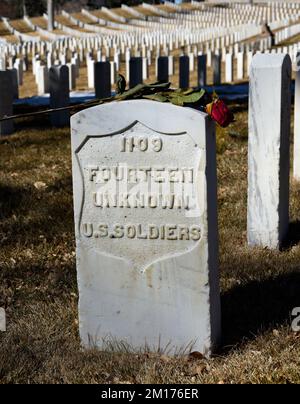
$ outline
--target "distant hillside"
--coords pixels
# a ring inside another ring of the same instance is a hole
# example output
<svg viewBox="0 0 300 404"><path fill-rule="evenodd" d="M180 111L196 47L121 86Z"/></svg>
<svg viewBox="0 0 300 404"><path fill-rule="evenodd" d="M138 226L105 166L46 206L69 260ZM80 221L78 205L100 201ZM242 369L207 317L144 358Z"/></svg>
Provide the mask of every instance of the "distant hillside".
<svg viewBox="0 0 300 404"><path fill-rule="evenodd" d="M119 7L123 4L133 5L141 3L144 1L139 1L131 0L127 1L115 0L56 0L57 7L57 12L59 12L63 9L70 12L75 12L80 11L82 7L97 8L102 6L111 7ZM23 15L23 0L0 0L0 16L11 18L21 18ZM47 0L25 0L27 12L30 16L39 15L43 14L46 10ZM155 1L147 1L150 3L155 3Z"/></svg>
<svg viewBox="0 0 300 404"><path fill-rule="evenodd" d="M0 0L0 16L11 18L19 18L23 16L23 0ZM61 7L69 11L80 11L82 7L86 7L89 1L90 0L57 0L57 7L60 12ZM40 15L46 11L47 0L26 0L26 7L28 15Z"/></svg>
<svg viewBox="0 0 300 404"><path fill-rule="evenodd" d="M15 15L15 5L12 1L2 0L0 2L0 15L2 16L9 17L13 15Z"/></svg>

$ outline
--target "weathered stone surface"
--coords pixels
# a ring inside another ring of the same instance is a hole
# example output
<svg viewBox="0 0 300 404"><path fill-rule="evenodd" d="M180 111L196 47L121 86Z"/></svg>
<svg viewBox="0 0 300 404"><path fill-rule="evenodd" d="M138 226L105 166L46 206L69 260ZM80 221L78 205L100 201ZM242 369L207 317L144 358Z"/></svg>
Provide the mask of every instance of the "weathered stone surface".
<svg viewBox="0 0 300 404"><path fill-rule="evenodd" d="M225 82L227 83L231 83L233 80L233 56L231 53L227 53L225 59Z"/></svg>
<svg viewBox="0 0 300 404"><path fill-rule="evenodd" d="M218 248L217 225L215 141L214 126L208 116L198 111L150 101L139 100L111 103L82 111L71 118L74 199L79 295L80 336L85 347L94 345L104 349L110 341L122 341L136 349L148 347L151 351L166 348L172 353L193 349L209 355L218 340L220 332L220 315L217 262Z"/></svg>
<svg viewBox="0 0 300 404"><path fill-rule="evenodd" d="M266 55L258 54L253 57L250 76L249 113L248 190L248 244L274 248L279 248L287 234L289 225L289 155L290 133L290 117L291 95L290 87L291 77L291 61L289 55L273 54Z"/></svg>

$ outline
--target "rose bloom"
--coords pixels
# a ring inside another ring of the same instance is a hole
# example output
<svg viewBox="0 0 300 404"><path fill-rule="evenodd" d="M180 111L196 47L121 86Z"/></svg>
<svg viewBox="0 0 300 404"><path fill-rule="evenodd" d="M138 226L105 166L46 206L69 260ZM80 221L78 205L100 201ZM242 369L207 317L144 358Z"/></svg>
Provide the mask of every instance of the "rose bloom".
<svg viewBox="0 0 300 404"><path fill-rule="evenodd" d="M226 127L235 120L233 114L222 100L218 99L216 99L211 103L206 105L206 111L211 117L214 120L222 127Z"/></svg>

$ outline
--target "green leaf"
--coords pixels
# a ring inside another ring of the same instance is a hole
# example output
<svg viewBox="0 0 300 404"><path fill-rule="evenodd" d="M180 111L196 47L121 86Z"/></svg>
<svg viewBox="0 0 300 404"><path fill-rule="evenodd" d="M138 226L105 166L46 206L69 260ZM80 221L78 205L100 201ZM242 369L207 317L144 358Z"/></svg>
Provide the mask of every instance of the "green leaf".
<svg viewBox="0 0 300 404"><path fill-rule="evenodd" d="M124 100L133 97L138 94L144 89L147 87L141 83L133 88L126 91L120 95L119 94L116 98L120 100Z"/></svg>
<svg viewBox="0 0 300 404"><path fill-rule="evenodd" d="M175 105L180 106L184 106L184 104L192 104L198 102L202 98L205 93L205 90L199 90L201 91L190 89L185 90L179 89L175 90L169 89L171 83L156 83L148 85L144 84L140 84L131 89L128 90L123 93L116 96L115 100L139 99L143 98L160 102L166 102L168 101Z"/></svg>
<svg viewBox="0 0 300 404"><path fill-rule="evenodd" d="M193 87L192 89L191 87L190 89L188 89L182 92L184 96L185 95L188 95L193 93L194 91Z"/></svg>
<svg viewBox="0 0 300 404"><path fill-rule="evenodd" d="M145 87L147 88L160 89L167 89L169 88L171 84L170 82L164 83L157 82L152 84L147 85L146 83Z"/></svg>
<svg viewBox="0 0 300 404"><path fill-rule="evenodd" d="M165 96L160 93L155 93L157 94L145 95L144 94L143 98L151 100L160 102L164 102L168 101L168 97Z"/></svg>
<svg viewBox="0 0 300 404"><path fill-rule="evenodd" d="M205 90L202 89L201 91L192 93L183 97L183 102L186 103L195 103L199 101L204 95L205 94Z"/></svg>
<svg viewBox="0 0 300 404"><path fill-rule="evenodd" d="M170 101L171 103L178 106L183 106L184 104L183 97L181 96L177 96L179 95L172 97L171 96Z"/></svg>

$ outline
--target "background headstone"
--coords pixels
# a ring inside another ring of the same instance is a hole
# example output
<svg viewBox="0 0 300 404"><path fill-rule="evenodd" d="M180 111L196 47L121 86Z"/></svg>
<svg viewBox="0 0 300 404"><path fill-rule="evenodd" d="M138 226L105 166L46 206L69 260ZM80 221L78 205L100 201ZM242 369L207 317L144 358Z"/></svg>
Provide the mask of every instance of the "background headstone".
<svg viewBox="0 0 300 404"><path fill-rule="evenodd" d="M289 148L290 144L291 70L291 61L289 56L281 54L273 55L256 54L253 58L250 75L249 112L248 189L248 243L253 246L260 246L272 248L277 248L281 246L288 232L289 224L289 179L290 157Z"/></svg>
<svg viewBox="0 0 300 404"><path fill-rule="evenodd" d="M225 82L227 83L231 83L233 80L233 56L231 53L227 53L225 59Z"/></svg>
<svg viewBox="0 0 300 404"><path fill-rule="evenodd" d="M214 54L212 59L213 77L213 84L215 85L219 85L221 82L221 56L217 54Z"/></svg>
<svg viewBox="0 0 300 404"><path fill-rule="evenodd" d="M100 99L107 98L111 96L111 67L110 62L98 62L96 63L95 64L95 94L96 98Z"/></svg>
<svg viewBox="0 0 300 404"><path fill-rule="evenodd" d="M143 59L140 57L132 57L129 62L129 82L130 88L132 88L139 84L143 83Z"/></svg>
<svg viewBox="0 0 300 404"><path fill-rule="evenodd" d="M13 115L13 79L11 70L4 71L0 71L0 118ZM12 119L7 121L0 122L0 135L8 135L13 133L14 128Z"/></svg>
<svg viewBox="0 0 300 404"><path fill-rule="evenodd" d="M198 86L202 87L207 85L207 73L206 69L207 61L207 56L205 55L199 55L197 59L198 61Z"/></svg>
<svg viewBox="0 0 300 404"><path fill-rule="evenodd" d="M190 76L189 64L190 60L188 56L184 55L179 58L179 87L183 89L185 88L189 88L189 74Z"/></svg>
<svg viewBox="0 0 300 404"><path fill-rule="evenodd" d="M69 91L69 72L67 66L55 66L50 69L49 74L50 105L51 109L57 108L61 108L69 106L70 102ZM51 113L50 117L51 123L54 126L60 127L69 125L70 119L70 114L69 110L60 111Z"/></svg>
<svg viewBox="0 0 300 404"><path fill-rule="evenodd" d="M167 56L159 56L157 62L157 80L160 82L165 82L165 83L169 81L169 57Z"/></svg>
<svg viewBox="0 0 300 404"><path fill-rule="evenodd" d="M38 91L38 95L44 95L44 94L49 92L49 72L47 66L39 66L37 70Z"/></svg>

